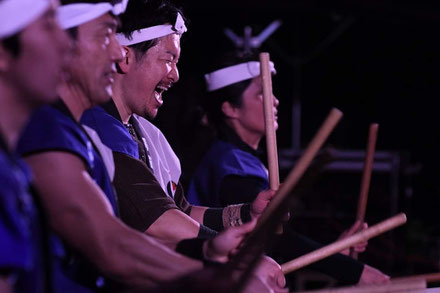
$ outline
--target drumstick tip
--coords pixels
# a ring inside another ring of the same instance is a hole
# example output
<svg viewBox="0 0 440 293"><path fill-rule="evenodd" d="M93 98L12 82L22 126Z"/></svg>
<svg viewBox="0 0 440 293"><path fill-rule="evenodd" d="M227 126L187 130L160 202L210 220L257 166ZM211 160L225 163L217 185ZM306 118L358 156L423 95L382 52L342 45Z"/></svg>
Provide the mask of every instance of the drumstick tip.
<svg viewBox="0 0 440 293"><path fill-rule="evenodd" d="M403 223L406 223L407 222L407 218L406 214L402 212L403 213L399 213L397 216L402 219Z"/></svg>
<svg viewBox="0 0 440 293"><path fill-rule="evenodd" d="M343 112L337 108L335 107L334 106L331 110L331 115L339 116L343 116Z"/></svg>

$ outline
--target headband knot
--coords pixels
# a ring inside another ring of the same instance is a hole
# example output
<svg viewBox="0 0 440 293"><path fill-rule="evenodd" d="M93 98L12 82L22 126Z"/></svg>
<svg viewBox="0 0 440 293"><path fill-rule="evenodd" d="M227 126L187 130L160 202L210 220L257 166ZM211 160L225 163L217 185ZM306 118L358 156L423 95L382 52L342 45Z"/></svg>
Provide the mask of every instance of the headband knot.
<svg viewBox="0 0 440 293"><path fill-rule="evenodd" d="M176 33L181 35L187 31L184 20L181 14L177 13L176 21L174 25L160 25L149 27L132 32L131 37L129 38L125 37L125 35L121 33L116 34L117 39L121 45L128 46L148 41L162 37L168 35Z"/></svg>

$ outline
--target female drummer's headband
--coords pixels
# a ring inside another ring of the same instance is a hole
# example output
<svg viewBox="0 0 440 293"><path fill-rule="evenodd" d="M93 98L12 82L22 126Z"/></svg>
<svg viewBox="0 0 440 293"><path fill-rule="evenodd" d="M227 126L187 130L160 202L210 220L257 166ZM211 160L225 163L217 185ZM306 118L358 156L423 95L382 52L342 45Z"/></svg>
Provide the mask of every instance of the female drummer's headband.
<svg viewBox="0 0 440 293"><path fill-rule="evenodd" d="M21 31L40 16L47 10L51 3L51 1L47 0L4 0L0 2L0 39L6 38L11 36Z"/></svg>
<svg viewBox="0 0 440 293"><path fill-rule="evenodd" d="M120 33L117 34L116 37L120 44L126 46L132 45L140 43L162 37L168 35L176 33L180 35L187 31L187 27L185 25L183 18L180 13L177 13L176 21L174 25L159 25L138 30L132 33L131 37L126 38L124 34Z"/></svg>
<svg viewBox="0 0 440 293"><path fill-rule="evenodd" d="M219 89L245 80L252 79L260 75L260 62L252 61L248 62L223 68L205 75L205 79L207 86L207 91L214 91ZM276 75L276 71L273 62L270 62L270 71Z"/></svg>
<svg viewBox="0 0 440 293"><path fill-rule="evenodd" d="M67 29L73 28L90 21L103 15L106 13L111 11L114 15L118 15L124 12L128 3L128 0L123 0L113 5L109 2L91 3L78 3L65 5L58 7L58 19L62 28Z"/></svg>

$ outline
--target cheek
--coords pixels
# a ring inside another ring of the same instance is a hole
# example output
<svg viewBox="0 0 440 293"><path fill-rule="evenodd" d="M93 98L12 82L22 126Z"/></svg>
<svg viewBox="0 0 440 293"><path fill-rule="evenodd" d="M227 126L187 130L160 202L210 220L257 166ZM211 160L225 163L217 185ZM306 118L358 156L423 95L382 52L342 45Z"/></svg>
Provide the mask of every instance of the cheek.
<svg viewBox="0 0 440 293"><path fill-rule="evenodd" d="M143 64L139 64L135 65L137 66L134 73L130 78L136 82L137 83L137 87L140 88L145 89L143 90L154 88L154 84L157 77L155 73L154 72L154 68L148 63L144 63Z"/></svg>
<svg viewBox="0 0 440 293"><path fill-rule="evenodd" d="M264 110L263 103L259 102L258 101L255 105L253 113L255 122L259 130L264 132L265 128L264 114Z"/></svg>
<svg viewBox="0 0 440 293"><path fill-rule="evenodd" d="M103 70L101 69L109 63L110 63L108 56L109 56L106 52L106 51L101 49L99 45L100 44L91 44L84 50L82 50L81 59L88 63L88 66L94 68L92 69L96 71Z"/></svg>
<svg viewBox="0 0 440 293"><path fill-rule="evenodd" d="M252 112L251 115L253 115L254 119L255 120L263 123L264 125L264 108L263 104L261 100L255 100L250 107Z"/></svg>
<svg viewBox="0 0 440 293"><path fill-rule="evenodd" d="M130 107L134 108L138 111L143 109L149 103L151 99L152 93L154 89L149 81L151 80L149 75L139 71L133 75L127 76L128 83L126 88L127 90Z"/></svg>
<svg viewBox="0 0 440 293"><path fill-rule="evenodd" d="M264 113L262 104L257 102L253 102L246 105L243 105L242 110L241 116L245 125L249 128L255 130L259 132L264 131Z"/></svg>

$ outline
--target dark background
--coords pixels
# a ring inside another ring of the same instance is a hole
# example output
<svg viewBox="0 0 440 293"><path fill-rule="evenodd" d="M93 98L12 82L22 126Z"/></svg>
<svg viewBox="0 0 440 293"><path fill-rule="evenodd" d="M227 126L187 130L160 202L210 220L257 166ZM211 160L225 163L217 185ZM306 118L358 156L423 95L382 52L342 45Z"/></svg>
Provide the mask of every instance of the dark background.
<svg viewBox="0 0 440 293"><path fill-rule="evenodd" d="M439 135L440 115L437 108L437 100L440 93L439 59L440 6L433 1L348 0L319 1L305 0L229 1L174 1L182 7L190 20L189 31L182 39L182 55L179 65L181 80L164 98L165 103L156 122L166 135L182 162L186 181L203 152L207 135L196 123L200 113L198 105L203 96L203 76L206 66L223 53L234 49L234 44L222 33L226 26L242 37L244 26L250 25L256 35L274 20L279 19L284 23L264 44L261 50L270 52L278 72L273 82L274 92L280 101L278 139L279 149L291 148L291 110L294 93L298 91L302 106L301 144L304 148L331 108L335 106L344 112L345 116L328 142L340 149L365 149L369 122L380 123L377 149L396 152L401 158L399 182L398 210L407 212L409 219L408 224L390 235L370 241L370 250L363 259L394 275L426 272L438 270L440 245L439 206ZM338 233L353 222L361 175L340 172L324 175L306 198L297 204L305 209L297 214L296 228L322 241L332 241ZM367 219L371 224L389 216L389 174L373 174ZM329 42L323 43L332 32L345 25L345 29ZM295 69L302 61L301 82L294 78Z"/></svg>

